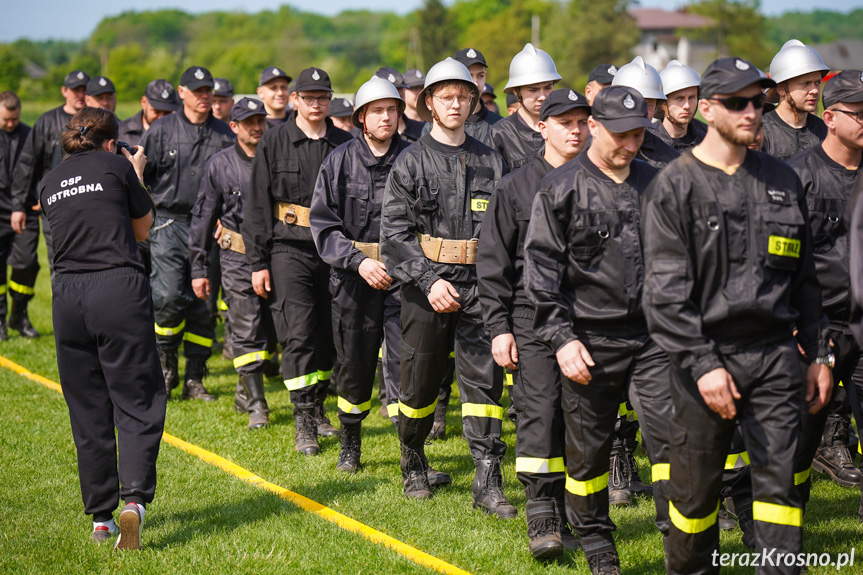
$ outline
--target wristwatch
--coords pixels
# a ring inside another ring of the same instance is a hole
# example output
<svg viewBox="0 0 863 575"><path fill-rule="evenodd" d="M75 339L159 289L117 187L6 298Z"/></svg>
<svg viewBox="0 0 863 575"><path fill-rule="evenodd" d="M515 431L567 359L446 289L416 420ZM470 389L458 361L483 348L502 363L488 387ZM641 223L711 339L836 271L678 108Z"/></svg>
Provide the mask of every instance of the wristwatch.
<svg viewBox="0 0 863 575"><path fill-rule="evenodd" d="M835 365L835 356L833 353L829 353L823 356L819 356L815 358L814 363L827 365L832 371Z"/></svg>

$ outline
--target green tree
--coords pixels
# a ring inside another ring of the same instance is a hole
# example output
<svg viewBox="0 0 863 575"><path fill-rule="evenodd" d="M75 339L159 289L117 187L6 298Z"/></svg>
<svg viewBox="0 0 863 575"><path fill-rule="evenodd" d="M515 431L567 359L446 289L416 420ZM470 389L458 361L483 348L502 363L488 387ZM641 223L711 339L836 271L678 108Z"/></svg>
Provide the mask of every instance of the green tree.
<svg viewBox="0 0 863 575"><path fill-rule="evenodd" d="M703 28L686 31L690 38L715 43L717 47L717 58L732 55L748 59L762 68L768 65L772 56L767 30L766 19L760 12L760 0L698 0L687 7L687 12L705 16L711 20L711 24Z"/></svg>
<svg viewBox="0 0 863 575"><path fill-rule="evenodd" d="M5 90L18 91L21 81L25 76L25 61L14 47L8 44L0 45L0 61L3 65L0 65L0 91Z"/></svg>
<svg viewBox="0 0 863 575"><path fill-rule="evenodd" d="M425 66L429 68L436 63L453 54L455 50L455 41L458 35L451 15L441 0L424 0L422 9L417 12L417 23L421 45L421 50Z"/></svg>

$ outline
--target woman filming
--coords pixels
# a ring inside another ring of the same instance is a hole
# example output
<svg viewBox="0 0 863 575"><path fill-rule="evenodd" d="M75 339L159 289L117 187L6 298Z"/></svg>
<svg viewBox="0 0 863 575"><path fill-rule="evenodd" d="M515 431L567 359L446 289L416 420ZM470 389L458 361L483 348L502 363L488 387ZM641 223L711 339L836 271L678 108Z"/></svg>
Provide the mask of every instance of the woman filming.
<svg viewBox="0 0 863 575"><path fill-rule="evenodd" d="M60 142L68 156L40 182L39 200L53 232L53 321L59 374L77 451L80 485L86 514L94 517L93 541L106 542L117 529L112 516L121 496L126 503L118 519L120 533L115 549L140 549L145 505L153 500L156 483L156 461L163 429L166 403L165 386L157 353L150 288L135 240L147 239L152 220L152 200L140 180L147 160L139 146L133 155L125 148L117 155L118 120L112 112L85 106L69 122Z"/></svg>

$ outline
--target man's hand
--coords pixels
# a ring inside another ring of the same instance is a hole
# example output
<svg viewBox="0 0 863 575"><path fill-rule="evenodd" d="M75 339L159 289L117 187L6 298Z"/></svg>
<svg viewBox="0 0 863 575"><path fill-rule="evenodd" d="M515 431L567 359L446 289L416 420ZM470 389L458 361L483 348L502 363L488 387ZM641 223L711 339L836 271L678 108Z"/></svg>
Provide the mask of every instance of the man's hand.
<svg viewBox="0 0 863 575"><path fill-rule="evenodd" d="M439 313L448 313L457 311L462 306L454 299L460 297L456 289L447 280L439 279L432 286L428 298L433 310Z"/></svg>
<svg viewBox="0 0 863 575"><path fill-rule="evenodd" d="M363 260L359 266L358 271L361 277L373 288L379 290L384 290L389 288L392 284L392 278L387 274L385 264L368 257Z"/></svg>
<svg viewBox="0 0 863 575"><path fill-rule="evenodd" d="M827 365L812 362L807 370L806 377L806 392L805 399L809 404L809 414L817 414L830 400L832 394L833 382L832 372Z"/></svg>
<svg viewBox="0 0 863 575"><path fill-rule="evenodd" d="M208 278L199 278L192 280L192 287L195 294L199 299L205 300L209 300L210 290L210 283Z"/></svg>
<svg viewBox="0 0 863 575"><path fill-rule="evenodd" d="M268 294L271 290L271 279L269 270L265 269L252 273L252 280L253 288L256 294L264 299L268 298Z"/></svg>
<svg viewBox="0 0 863 575"><path fill-rule="evenodd" d="M592 377L588 368L596 366L590 354L582 342L578 340L572 340L559 349L556 353L558 363L563 375L569 379L581 384L586 385L591 381Z"/></svg>
<svg viewBox="0 0 863 575"><path fill-rule="evenodd" d="M516 370L518 361L518 352L514 336L510 333L505 333L497 336L492 340L492 353L496 363L500 366L512 370Z"/></svg>
<svg viewBox="0 0 863 575"><path fill-rule="evenodd" d="M216 224L215 230L213 236L216 241L220 240L222 234L223 228L220 219L217 219Z"/></svg>
<svg viewBox="0 0 863 575"><path fill-rule="evenodd" d="M13 230L16 234L22 234L26 227L26 215L24 211L14 211L11 215L11 219L10 223Z"/></svg>
<svg viewBox="0 0 863 575"><path fill-rule="evenodd" d="M697 384L698 389L702 397L709 408L720 415L724 419L733 419L736 415L736 406L733 400L742 398L731 375L725 368L717 368L698 378Z"/></svg>

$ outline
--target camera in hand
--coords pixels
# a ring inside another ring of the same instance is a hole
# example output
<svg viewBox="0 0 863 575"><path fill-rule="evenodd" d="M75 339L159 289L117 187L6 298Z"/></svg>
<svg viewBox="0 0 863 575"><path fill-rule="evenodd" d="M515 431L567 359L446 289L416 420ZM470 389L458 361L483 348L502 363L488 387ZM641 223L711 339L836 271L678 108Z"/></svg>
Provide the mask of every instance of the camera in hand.
<svg viewBox="0 0 863 575"><path fill-rule="evenodd" d="M122 155L122 150L125 149L132 155L134 155L137 149L137 146L132 146L127 143L123 141L118 140L116 145L117 153L118 155Z"/></svg>

